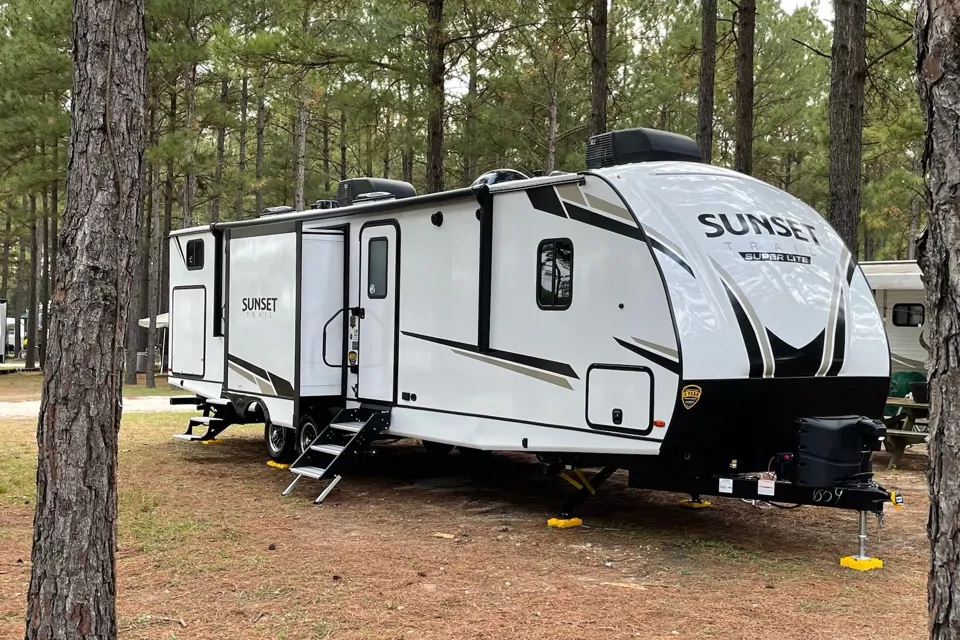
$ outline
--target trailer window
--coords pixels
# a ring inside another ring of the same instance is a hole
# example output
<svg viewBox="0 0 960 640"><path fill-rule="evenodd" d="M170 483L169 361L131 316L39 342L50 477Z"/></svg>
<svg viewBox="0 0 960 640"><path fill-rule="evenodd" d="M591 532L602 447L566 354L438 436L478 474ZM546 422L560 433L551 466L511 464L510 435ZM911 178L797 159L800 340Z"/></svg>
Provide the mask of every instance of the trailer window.
<svg viewBox="0 0 960 640"><path fill-rule="evenodd" d="M538 247L537 302L540 308L546 310L563 310L570 307L572 299L573 244L569 239L549 239L541 242Z"/></svg>
<svg viewBox="0 0 960 640"><path fill-rule="evenodd" d="M368 280L367 287L369 298L374 299L382 299L387 297L388 238L384 237L371 238L368 244Z"/></svg>
<svg viewBox="0 0 960 640"><path fill-rule="evenodd" d="M893 305L892 314L893 326L904 327L916 327L922 325L924 320L924 308L922 304L910 304L902 303Z"/></svg>
<svg viewBox="0 0 960 640"><path fill-rule="evenodd" d="M204 264L204 244L203 240L198 239L188 241L186 245L186 265L188 270L199 270L203 268Z"/></svg>

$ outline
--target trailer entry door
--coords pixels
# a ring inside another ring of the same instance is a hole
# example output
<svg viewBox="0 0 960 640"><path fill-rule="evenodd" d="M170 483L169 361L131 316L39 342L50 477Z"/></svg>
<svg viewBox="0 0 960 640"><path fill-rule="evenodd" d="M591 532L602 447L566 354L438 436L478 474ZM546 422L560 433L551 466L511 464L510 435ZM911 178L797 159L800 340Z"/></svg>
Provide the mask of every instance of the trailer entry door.
<svg viewBox="0 0 960 640"><path fill-rule="evenodd" d="M390 402L395 402L395 388L396 332L398 282L397 275L399 244L398 228L393 220L364 225L360 234L360 305L363 311L359 329L358 380L358 397L363 400Z"/></svg>

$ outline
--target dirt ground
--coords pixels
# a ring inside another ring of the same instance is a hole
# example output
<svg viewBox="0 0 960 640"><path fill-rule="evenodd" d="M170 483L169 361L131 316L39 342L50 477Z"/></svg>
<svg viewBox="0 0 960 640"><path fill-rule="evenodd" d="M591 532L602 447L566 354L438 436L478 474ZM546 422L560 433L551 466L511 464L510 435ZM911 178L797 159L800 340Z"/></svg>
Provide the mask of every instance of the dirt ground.
<svg viewBox="0 0 960 640"><path fill-rule="evenodd" d="M824 508L762 509L735 499L717 499L710 509L689 511L677 508L678 495L628 489L619 473L583 508L584 528L549 530L545 523L572 490L558 478L543 476L530 457L497 454L483 467L470 467L457 454L435 459L406 441L385 446L341 482L323 506L312 505L320 484L304 478L289 498L279 496L292 475L267 466L259 429L235 426L215 445L175 442L168 436L183 429L184 415L143 414L126 417L121 431L118 613L122 639L291 639L398 640L610 638L906 639L926 637L925 455L908 451L903 470L879 472L882 483L905 494L905 509L888 513L881 533L871 517L869 551L885 560L884 569L861 573L838 567L838 557L856 551L856 514ZM35 465L34 421L0 422L0 638L22 638L30 553Z"/></svg>
<svg viewBox="0 0 960 640"><path fill-rule="evenodd" d="M0 402L12 402L34 400L38 400L41 394L42 378L42 372L17 372L0 374ZM156 376L156 387L152 389L145 388L145 375L139 374L137 385L124 385L123 392L124 397L181 395L187 393L183 389L171 387L167 382L166 376Z"/></svg>

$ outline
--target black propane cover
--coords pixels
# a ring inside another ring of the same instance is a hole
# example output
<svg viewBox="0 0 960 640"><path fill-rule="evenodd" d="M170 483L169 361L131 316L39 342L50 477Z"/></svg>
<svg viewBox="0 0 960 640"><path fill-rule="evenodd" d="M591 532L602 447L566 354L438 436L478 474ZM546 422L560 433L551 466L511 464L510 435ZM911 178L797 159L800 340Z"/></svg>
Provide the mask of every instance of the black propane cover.
<svg viewBox="0 0 960 640"><path fill-rule="evenodd" d="M797 450L795 455L796 471L796 484L821 488L836 487L855 480L869 480L858 475L865 471L869 473L869 466L864 466L865 457L869 456L876 442L885 436L886 428L877 421L859 416L842 416L838 417L815 417L798 419L795 423L797 439Z"/></svg>

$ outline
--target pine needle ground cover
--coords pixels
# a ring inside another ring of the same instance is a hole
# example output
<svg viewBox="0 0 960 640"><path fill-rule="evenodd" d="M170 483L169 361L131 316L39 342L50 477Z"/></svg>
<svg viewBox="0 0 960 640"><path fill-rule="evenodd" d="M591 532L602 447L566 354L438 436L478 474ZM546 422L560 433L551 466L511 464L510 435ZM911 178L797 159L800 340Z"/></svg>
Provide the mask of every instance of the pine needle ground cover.
<svg viewBox="0 0 960 640"><path fill-rule="evenodd" d="M926 506L923 452L907 452L902 470L878 472L882 483L903 493L907 504L902 511L889 510L882 533L871 517L869 551L885 560L883 570L861 573L839 568L838 558L856 551L855 513L807 507L795 510L760 509L738 500L716 499L711 509L690 511L677 508L679 495L626 489L626 476L616 475L583 510L584 528L552 531L545 524L571 490L562 480L542 476L530 457L498 454L480 467L469 468L455 453L445 458L431 457L412 441L383 446L342 482L321 507L311 504L320 487L303 480L290 498L279 497L291 475L267 466L259 427L232 427L214 447L171 441L170 434L183 431L185 414L138 414L124 417L120 440L120 497L118 603L121 638L167 640L208 638L398 640L609 638L864 638L905 639L926 637ZM5 420L0 423L0 638L22 638L31 545L35 468L35 420Z"/></svg>

